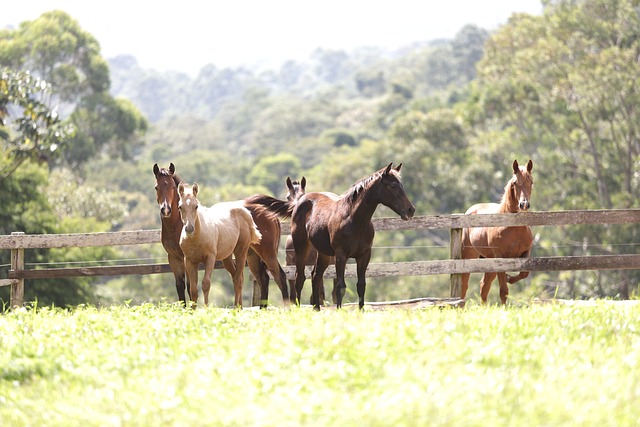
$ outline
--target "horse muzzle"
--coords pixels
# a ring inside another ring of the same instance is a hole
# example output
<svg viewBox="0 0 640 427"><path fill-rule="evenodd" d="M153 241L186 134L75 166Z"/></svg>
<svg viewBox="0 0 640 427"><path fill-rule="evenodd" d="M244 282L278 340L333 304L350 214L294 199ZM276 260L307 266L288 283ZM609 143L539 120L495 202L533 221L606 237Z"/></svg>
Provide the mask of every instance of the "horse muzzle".
<svg viewBox="0 0 640 427"><path fill-rule="evenodd" d="M195 228L193 225L189 224L186 224L184 228L186 234L188 235L192 235L194 232Z"/></svg>
<svg viewBox="0 0 640 427"><path fill-rule="evenodd" d="M403 220L407 220L411 219L414 215L415 211L415 208L412 204L408 209L400 214L401 219Z"/></svg>
<svg viewBox="0 0 640 427"><path fill-rule="evenodd" d="M165 203L164 203L160 206L160 210L161 216L166 217L167 217L171 216L172 212L171 206Z"/></svg>
<svg viewBox="0 0 640 427"><path fill-rule="evenodd" d="M519 202L519 208L521 211L525 211L529 210L530 206L530 202L528 200L524 200Z"/></svg>

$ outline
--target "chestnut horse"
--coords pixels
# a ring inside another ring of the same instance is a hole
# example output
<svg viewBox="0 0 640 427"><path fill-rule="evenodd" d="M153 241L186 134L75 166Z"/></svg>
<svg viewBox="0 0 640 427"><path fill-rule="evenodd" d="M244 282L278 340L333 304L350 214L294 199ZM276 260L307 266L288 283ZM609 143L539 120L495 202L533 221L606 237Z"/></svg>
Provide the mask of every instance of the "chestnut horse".
<svg viewBox="0 0 640 427"><path fill-rule="evenodd" d="M371 249L375 232L371 219L378 205L382 204L390 208L404 220L412 218L416 209L407 197L399 174L402 164L393 169L391 162L388 166L357 182L336 201L325 194L313 192L304 194L296 203L292 201L283 201L266 196L261 202L265 207L285 218L291 218L291 232L296 258L296 295L300 295L305 279L304 267L311 245L319 252L312 275L312 299L315 310L320 310L319 294L323 274L328 266L330 257L335 255L335 262L337 281L337 308L341 307L346 288L344 276L346 263L349 258L355 258L357 269L357 288L360 309L363 309L366 286L365 274L371 257Z"/></svg>
<svg viewBox="0 0 640 427"><path fill-rule="evenodd" d="M467 228L463 230L462 259L484 258L508 258L529 257L533 242L533 235L529 226L514 226L510 227L483 227ZM530 159L525 167L519 166L517 160L513 160L513 175L506 186L500 203L482 203L474 205L467 210L465 214L488 214L524 212L529 210L533 183L532 173L533 163ZM509 291L507 282L512 284L527 277L530 272L521 272L516 276L510 277L504 272L488 272L483 275L480 285L480 294L483 302L486 303L491 285L497 275L500 288L500 301L505 305ZM463 273L462 277L461 298L465 298L468 287L470 273Z"/></svg>
<svg viewBox="0 0 640 427"><path fill-rule="evenodd" d="M180 198L179 206L183 227L180 238L180 246L184 254L184 261L187 274L190 284L190 300L194 309L198 296L198 265L203 262L205 269L202 284L205 305L208 305L208 297L211 284L211 274L215 266L216 260L221 259L225 268L230 274L233 281L235 298L233 303L237 308L242 308L242 291L244 276L244 268L250 245L259 243L261 236L248 209L240 202L222 202L209 207L201 206L197 198L199 187L196 182L190 188L182 181L177 188Z"/></svg>
<svg viewBox="0 0 640 427"><path fill-rule="evenodd" d="M264 309L268 300L268 293L269 277L267 270L271 272L281 291L284 304L289 306L289 294L286 283L286 276L278 260L278 247L280 242L281 228L279 219L259 205L252 204L246 199L244 205L250 212L262 236L260 243L252 245L247 255L247 263L260 288L260 306ZM162 244L168 254L169 263L176 280L176 287L180 301L186 306L185 283L185 277L184 256L179 244L181 231L183 226L178 208L179 198L177 189L181 179L175 172L175 167L172 162L168 169L160 168L155 164L153 169L156 180L155 186L157 199L160 209L162 226L161 235Z"/></svg>
<svg viewBox="0 0 640 427"><path fill-rule="evenodd" d="M186 307L186 302L185 287L188 282L185 278L186 272L184 264L184 255L180 247L179 243L183 225L178 208L179 200L177 189L181 180L179 176L175 174L175 166L171 162L169 169L159 168L156 162L153 167L153 171L156 179L155 187L157 202L160 208L161 224L161 241L164 248L168 255L168 262L175 278L175 284L179 300Z"/></svg>
<svg viewBox="0 0 640 427"><path fill-rule="evenodd" d="M296 201L305 194L306 182L304 175L300 181L291 181L290 177L287 177L286 184L288 192L286 198L287 201ZM290 234L285 241L285 265L295 265L295 251L293 245L293 240ZM305 262L306 265L315 265L317 257L317 250L313 247L311 247ZM337 280L333 280L332 301L335 305L337 302L336 290ZM325 295L324 286L321 286L319 295L320 301L320 305L324 305ZM336 200L340 197L334 193L324 192L322 193ZM295 280L290 280L289 283L291 289L295 289ZM334 265L335 259L331 256L329 263Z"/></svg>

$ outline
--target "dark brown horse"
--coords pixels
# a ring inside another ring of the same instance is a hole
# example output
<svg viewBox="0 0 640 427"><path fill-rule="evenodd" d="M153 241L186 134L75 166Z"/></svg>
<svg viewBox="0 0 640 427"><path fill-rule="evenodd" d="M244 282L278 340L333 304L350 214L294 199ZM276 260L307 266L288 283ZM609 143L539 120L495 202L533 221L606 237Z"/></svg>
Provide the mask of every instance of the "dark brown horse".
<svg viewBox="0 0 640 427"><path fill-rule="evenodd" d="M156 177L156 195L160 210L162 223L161 238L163 246L168 254L169 263L176 280L176 288L180 301L186 305L185 290L187 282L184 261L184 255L179 245L180 235L183 225L178 208L179 199L178 186L181 181L180 177L175 173L175 167L171 162L169 169L160 168L155 163L153 170ZM261 295L260 302L261 307L265 307L268 300L269 270L272 274L281 291L284 304L289 305L289 293L287 287L286 275L279 263L277 258L281 232L280 220L261 206L253 204L246 198L244 205L251 213L254 221L263 237L259 244L251 246L247 256L247 263L259 286Z"/></svg>
<svg viewBox="0 0 640 427"><path fill-rule="evenodd" d="M288 192L285 200L295 202L306 193L306 179L304 175L300 181L291 181L290 177L287 177L286 184ZM285 244L285 265L295 265L296 259L292 236L291 235L287 237ZM311 246L305 264L315 266L318 254L315 248ZM335 305L337 301L336 291L337 279L333 280L332 301ZM324 286L321 286L319 295L320 301L320 305L324 305L325 295ZM322 193L336 200L340 197L334 193L324 192ZM295 280L289 280L290 289L295 289ZM335 264L335 258L331 257L329 261L330 264Z"/></svg>
<svg viewBox="0 0 640 427"><path fill-rule="evenodd" d="M262 200L262 204L272 211L286 218L291 217L291 231L296 257L296 295L300 295L305 280L304 267L311 245L317 249L318 255L312 277L312 300L315 309L320 310L319 293L323 274L328 266L330 257L335 255L335 262L337 281L337 308L341 307L346 288L344 276L346 263L349 258L355 258L357 269L357 289L359 300L359 307L363 309L366 286L365 274L371 257L371 249L375 232L371 219L378 205L382 204L390 208L404 220L412 218L416 209L408 199L400 178L401 163L394 169L391 162L388 166L357 182L337 200L320 193L307 193L299 199L297 203L283 201L269 197Z"/></svg>
<svg viewBox="0 0 640 427"><path fill-rule="evenodd" d="M533 235L529 226L514 226L512 227L484 227L468 228L463 230L463 242L462 259L487 258L508 258L529 257L533 242ZM530 201L533 184L533 178L532 173L533 163L530 159L525 167L519 166L517 160L513 160L513 176L506 185L502 199L500 203L482 203L474 205L467 210L465 214L481 214L514 213L527 211L530 207ZM510 277L505 273L488 272L483 275L480 285L480 294L483 302L486 303L491 285L497 275L500 287L500 301L505 304L509 292L507 282L512 284L528 276L529 272L521 272L516 276ZM470 274L465 272L462 276L461 298L465 298L468 286Z"/></svg>

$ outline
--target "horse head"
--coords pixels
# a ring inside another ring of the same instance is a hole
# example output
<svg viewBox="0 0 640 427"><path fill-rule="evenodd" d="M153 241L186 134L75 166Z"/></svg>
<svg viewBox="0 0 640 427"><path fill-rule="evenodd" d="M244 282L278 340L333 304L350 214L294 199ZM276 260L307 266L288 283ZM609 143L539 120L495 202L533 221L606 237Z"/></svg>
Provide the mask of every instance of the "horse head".
<svg viewBox="0 0 640 427"><path fill-rule="evenodd" d="M402 162L396 168L392 168L392 162L386 168L381 171L379 199L381 203L390 208L404 220L412 218L415 212L415 207L409 200L405 192L404 187L400 178L400 171L402 167Z"/></svg>
<svg viewBox="0 0 640 427"><path fill-rule="evenodd" d="M161 216L166 218L171 216L172 212L172 203L175 198L176 200L177 192L176 194L177 189L176 180L174 175L175 171L175 167L173 163L170 163L169 169L159 168L157 163L153 165L153 170L156 180L155 186L157 202L160 208Z"/></svg>
<svg viewBox="0 0 640 427"><path fill-rule="evenodd" d="M300 182L296 181L291 181L290 177L287 177L286 184L288 191L286 198L287 201L296 201L305 194L306 180L304 176L303 176Z"/></svg>
<svg viewBox="0 0 640 427"><path fill-rule="evenodd" d="M179 209L186 234L191 235L194 233L198 216L197 210L199 205L199 202L197 196L199 188L197 183L194 183L190 189L185 184L181 182L178 187L178 191L180 199L179 205Z"/></svg>
<svg viewBox="0 0 640 427"><path fill-rule="evenodd" d="M526 166L519 166L517 160L514 160L513 165L513 171L514 175L511 181L510 186L511 196L514 203L517 204L517 211L527 211L530 207L530 202L533 185L533 177L531 173L532 172L533 164L532 160L529 160Z"/></svg>

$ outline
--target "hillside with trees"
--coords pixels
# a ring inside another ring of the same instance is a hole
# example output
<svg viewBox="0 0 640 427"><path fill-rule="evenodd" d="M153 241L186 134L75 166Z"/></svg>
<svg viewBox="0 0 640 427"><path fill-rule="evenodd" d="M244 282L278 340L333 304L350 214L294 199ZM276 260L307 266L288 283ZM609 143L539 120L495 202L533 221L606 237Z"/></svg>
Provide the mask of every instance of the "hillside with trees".
<svg viewBox="0 0 640 427"><path fill-rule="evenodd" d="M97 41L64 12L50 12L13 30L0 30L0 60L4 82L26 74L47 83L31 95L43 115L56 106L56 119L44 124L40 139L30 138L21 127L12 125L25 107L17 97L0 98L3 182L0 190L11 208L3 212L3 233L19 230L31 233L152 229L160 226L153 188L152 165L173 162L183 179L200 183L205 204L237 199L259 192L282 197L285 177L307 177L307 191L345 192L351 184L390 162L402 163L406 190L421 215L463 212L473 203L498 200L509 176L511 161L534 159L535 185L531 204L534 211L639 207L640 185L640 88L640 7L637 1L589 0L548 0L540 17L517 13L494 33L468 24L453 39L421 42L394 52L371 48L349 51L316 50L307 61L283 63L277 70L205 67L194 77L179 73L161 73L141 68L134 57L101 58ZM27 284L27 294L49 305L175 299L171 276L147 276L95 281L69 279L69 287L40 281ZM516 299L536 296L629 298L637 295L640 272L618 271L536 273L510 291ZM633 226L538 228L532 256L633 253L640 239L638 228ZM443 258L448 256L448 234L425 232L379 233L374 242L374 262ZM448 295L448 279L437 277L372 279L366 298L375 300ZM161 245L153 248L36 252L29 263L152 257L157 262L165 262ZM72 34L77 45L62 44L44 54L38 33L60 40ZM214 274L218 296L219 304L229 300L232 286L224 274ZM52 289L72 289L74 294L55 296ZM391 210L380 208L378 216L393 216ZM477 276L472 276L471 291L477 292ZM9 254L0 254L3 266Z"/></svg>

